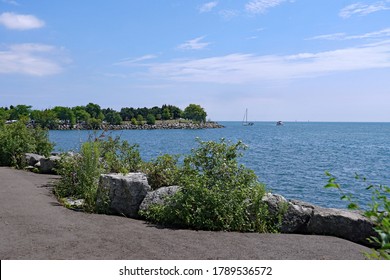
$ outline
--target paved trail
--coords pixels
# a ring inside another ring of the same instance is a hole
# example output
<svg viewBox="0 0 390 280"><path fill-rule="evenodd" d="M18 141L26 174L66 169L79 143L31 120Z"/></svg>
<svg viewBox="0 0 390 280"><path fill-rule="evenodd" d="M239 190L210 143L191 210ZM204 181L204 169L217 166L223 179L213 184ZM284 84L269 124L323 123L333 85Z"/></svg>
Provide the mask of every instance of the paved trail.
<svg viewBox="0 0 390 280"><path fill-rule="evenodd" d="M310 259L364 259L362 251L370 251L366 247L334 237L274 234L211 232L184 230L160 229L139 220L129 219L123 217L89 214L69 210L59 205L52 193L49 184L57 177L50 175L40 175L28 172L1 167L0 172L0 259L186 259Z"/></svg>

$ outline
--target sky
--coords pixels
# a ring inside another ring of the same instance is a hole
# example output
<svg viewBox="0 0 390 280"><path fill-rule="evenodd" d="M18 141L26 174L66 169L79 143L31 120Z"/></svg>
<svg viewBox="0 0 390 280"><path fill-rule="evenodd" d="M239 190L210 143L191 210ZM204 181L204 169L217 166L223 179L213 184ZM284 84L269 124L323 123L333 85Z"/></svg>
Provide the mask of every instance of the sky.
<svg viewBox="0 0 390 280"><path fill-rule="evenodd" d="M247 107L250 121L367 121L390 122L390 0L220 0L216 1L170 0L163 1L149 0L100 0L66 1L44 0L0 0L0 107L21 104L31 105L35 109L51 108L58 105L71 107L91 102L99 104L102 108L149 107L171 104L183 109L190 103L200 104L207 112L209 119L219 121L242 120Z"/></svg>

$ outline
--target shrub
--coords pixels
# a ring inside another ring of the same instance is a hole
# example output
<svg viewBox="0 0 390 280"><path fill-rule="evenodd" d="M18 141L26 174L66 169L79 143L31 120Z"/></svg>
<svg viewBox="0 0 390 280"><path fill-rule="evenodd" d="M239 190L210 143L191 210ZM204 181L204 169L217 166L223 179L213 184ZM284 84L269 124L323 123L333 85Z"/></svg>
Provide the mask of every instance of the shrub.
<svg viewBox="0 0 390 280"><path fill-rule="evenodd" d="M381 258L390 260L390 187L379 185L370 185L365 188L372 192L372 203L369 205L370 209L364 212L364 215L375 222L374 230L378 233L378 237L371 237L369 240L373 243L378 244L379 249L366 256L372 259L376 259ZM359 205L354 199L352 195L344 192L343 188L336 182L336 178L328 172L325 173L329 177L328 184L323 187L328 188L335 188L340 192L342 200L348 201L348 208L352 210L361 208ZM362 178L356 174L355 179L366 182L366 178Z"/></svg>
<svg viewBox="0 0 390 280"><path fill-rule="evenodd" d="M152 114L148 114L146 119L147 123L147 124L152 125L154 125L156 122L155 116Z"/></svg>
<svg viewBox="0 0 390 280"><path fill-rule="evenodd" d="M240 142L231 144L222 139L219 143L211 141L203 142L198 139L199 147L192 150L191 154L186 157L180 175L179 183L182 189L170 198L165 205L154 205L147 211L142 213L145 217L154 222L162 224L196 229L213 230L266 232L275 230L272 218L268 216L268 210L261 200L265 192L265 187L257 181L257 177L252 171L237 163L237 158L242 155L241 151L247 147Z"/></svg>
<svg viewBox="0 0 390 280"><path fill-rule="evenodd" d="M112 138L110 135L107 139L101 142L101 155L104 161L104 168L106 172L113 173L125 173L134 172L139 170L142 162L138 148L139 147L137 144L131 145L125 140L122 141L119 136Z"/></svg>
<svg viewBox="0 0 390 280"><path fill-rule="evenodd" d="M81 198L85 200L84 208L87 211L93 212L95 210L96 196L100 174L103 172L103 166L100 160L100 147L101 143L97 141L87 141L81 147L80 154L73 156L64 156L61 158L57 172L61 177L55 188L56 195L60 197L70 197Z"/></svg>
<svg viewBox="0 0 390 280"><path fill-rule="evenodd" d="M25 119L23 119L11 124L4 125L0 131L0 165L7 166L13 166L18 168L22 168L26 165L25 158L25 153L37 153L46 156L48 156L52 150L54 145L49 141L47 131L40 128L32 129L34 128L27 128Z"/></svg>
<svg viewBox="0 0 390 280"><path fill-rule="evenodd" d="M55 193L59 198L68 197L80 198L85 200L84 210L92 212L96 211L96 196L100 174L113 172L118 173L127 173L133 171L137 171L141 164L141 160L137 145L131 145L126 141L121 141L119 137L114 138L110 137L104 139L95 136L81 146L80 153L73 156L66 155L61 158L57 172L61 177L55 189Z"/></svg>
<svg viewBox="0 0 390 280"><path fill-rule="evenodd" d="M138 123L137 124L137 119L135 118L131 118L131 124L133 125L137 125Z"/></svg>
<svg viewBox="0 0 390 280"><path fill-rule="evenodd" d="M170 186L178 184L179 174L179 169L177 165L178 159L180 157L172 155L166 154L158 157L156 159L146 163L143 166L142 171L146 173L148 178L148 181L153 190L165 186Z"/></svg>

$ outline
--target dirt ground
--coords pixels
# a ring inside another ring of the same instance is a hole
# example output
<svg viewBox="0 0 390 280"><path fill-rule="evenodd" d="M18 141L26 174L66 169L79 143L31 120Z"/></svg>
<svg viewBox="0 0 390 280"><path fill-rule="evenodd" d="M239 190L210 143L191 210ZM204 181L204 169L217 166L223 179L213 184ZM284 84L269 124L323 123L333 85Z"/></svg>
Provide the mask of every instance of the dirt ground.
<svg viewBox="0 0 390 280"><path fill-rule="evenodd" d="M243 233L229 232L216 232L164 229L158 228L143 221L114 216L91 214L69 210L60 205L52 193L51 182L59 177L52 175L41 175L9 168L0 167L0 259L25 259L29 260L42 259L78 259L103 259L107 260L118 259L147 259L152 260L159 259L178 260L193 259L226 259L309 260L316 259L345 260L364 259L362 252L367 252L371 249L342 239L327 236Z"/></svg>

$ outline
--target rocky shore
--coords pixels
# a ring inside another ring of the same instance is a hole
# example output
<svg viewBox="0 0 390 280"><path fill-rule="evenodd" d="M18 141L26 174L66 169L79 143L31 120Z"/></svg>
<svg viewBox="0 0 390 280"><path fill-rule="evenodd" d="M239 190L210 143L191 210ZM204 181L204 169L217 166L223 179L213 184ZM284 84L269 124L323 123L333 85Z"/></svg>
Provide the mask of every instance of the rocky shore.
<svg viewBox="0 0 390 280"><path fill-rule="evenodd" d="M148 124L136 125L129 123L124 123L119 125L105 124L104 123L94 129L101 130L145 130L168 129L206 129L223 128L224 126L215 122L208 121L204 123L184 122L172 122L169 121L165 122L160 122L153 125ZM92 128L88 124L84 123L74 125L66 124L60 124L53 130L89 130Z"/></svg>
<svg viewBox="0 0 390 280"><path fill-rule="evenodd" d="M337 209L320 207L306 202L295 200L288 200L281 195L268 193L263 197L263 202L267 204L270 214L276 216L281 212L280 229L281 233L313 235L323 235L339 237L365 246L371 247L376 245L368 241L369 238L377 235L373 228L374 223L363 215L361 212L342 209ZM175 186L163 187L153 191L150 185L146 174L140 173L130 173L125 175L121 174L102 174L100 177L97 195L97 206L100 208L108 207L105 212L109 214L118 215L133 218L141 218L139 210L147 211L150 206L154 204L164 204L167 198L180 190L180 186ZM40 173L53 174L59 160L60 156L51 156L48 158L33 154L26 154L27 169L37 169ZM68 198L63 201L68 208L82 209L84 203L83 200L75 200Z"/></svg>

